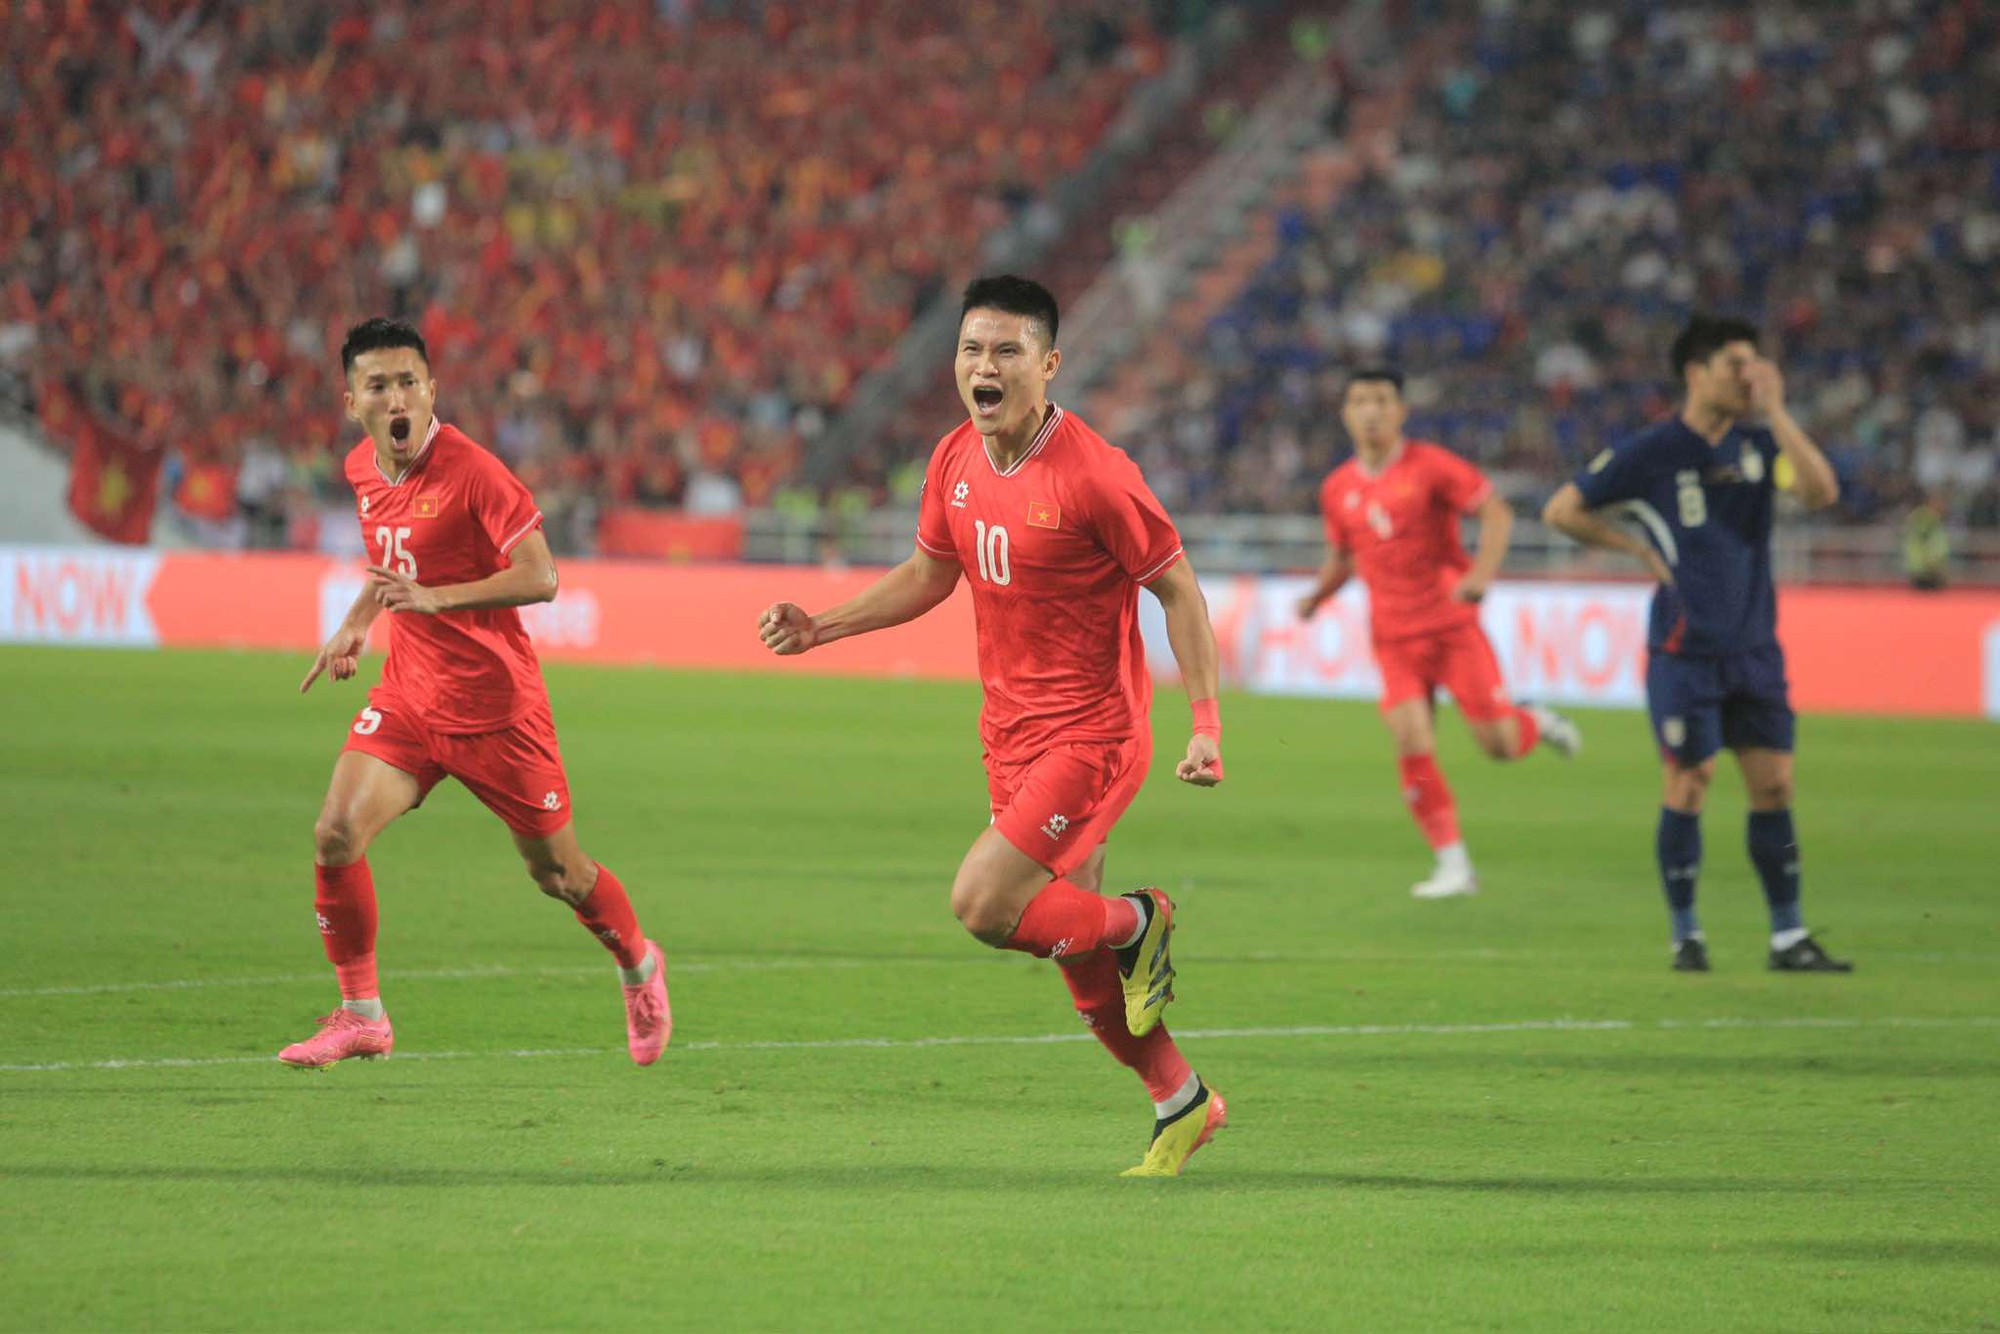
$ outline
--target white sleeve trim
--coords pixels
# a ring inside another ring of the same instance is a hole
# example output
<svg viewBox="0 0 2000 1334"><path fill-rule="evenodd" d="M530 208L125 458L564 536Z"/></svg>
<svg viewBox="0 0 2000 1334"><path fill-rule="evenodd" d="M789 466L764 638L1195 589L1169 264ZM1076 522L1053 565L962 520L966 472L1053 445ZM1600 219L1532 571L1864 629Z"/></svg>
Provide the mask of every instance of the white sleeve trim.
<svg viewBox="0 0 2000 1334"><path fill-rule="evenodd" d="M537 509L531 520L499 547L501 554L508 554L532 531L543 522L543 512Z"/></svg>
<svg viewBox="0 0 2000 1334"><path fill-rule="evenodd" d="M1167 557L1147 572L1136 577L1135 582L1142 584L1147 583L1162 573L1184 554L1184 546L1177 545Z"/></svg>
<svg viewBox="0 0 2000 1334"><path fill-rule="evenodd" d="M926 541L920 533L916 537L917 545L926 551L937 556L957 559L957 553L955 549L936 547Z"/></svg>

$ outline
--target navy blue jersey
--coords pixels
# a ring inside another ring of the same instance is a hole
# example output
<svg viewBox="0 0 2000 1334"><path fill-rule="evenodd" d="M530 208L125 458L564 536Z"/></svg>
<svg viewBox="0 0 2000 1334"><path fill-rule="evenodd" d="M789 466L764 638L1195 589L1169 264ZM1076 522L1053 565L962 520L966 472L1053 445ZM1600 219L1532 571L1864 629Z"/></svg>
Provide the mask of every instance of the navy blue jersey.
<svg viewBox="0 0 2000 1334"><path fill-rule="evenodd" d="M1574 479L1588 507L1616 509L1637 520L1674 574L1675 586L1658 588L1652 602L1649 645L1668 653L1716 655L1746 652L1776 645L1776 606L1771 555L1777 444L1767 429L1736 425L1714 446L1676 417L1654 424L1600 454Z"/></svg>

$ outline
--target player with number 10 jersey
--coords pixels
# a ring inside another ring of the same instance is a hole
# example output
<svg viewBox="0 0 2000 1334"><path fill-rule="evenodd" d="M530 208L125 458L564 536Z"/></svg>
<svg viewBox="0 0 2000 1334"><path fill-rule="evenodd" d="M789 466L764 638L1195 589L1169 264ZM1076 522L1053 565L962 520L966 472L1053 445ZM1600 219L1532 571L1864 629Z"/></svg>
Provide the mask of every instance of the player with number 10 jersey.
<svg viewBox="0 0 2000 1334"><path fill-rule="evenodd" d="M1139 1075L1154 1099L1154 1133L1144 1161L1127 1175L1173 1176L1226 1120L1226 1104L1197 1077L1160 1022L1175 976L1168 949L1174 905L1155 887L1116 897L1101 896L1107 837L1143 783L1151 755L1150 686L1137 619L1140 586L1157 595L1191 701L1193 734L1175 772L1185 782L1208 787L1222 779L1216 650L1204 600L1175 528L1131 460L1046 396L1059 364L1056 302L1040 284L1007 275L977 280L964 295L955 370L968 419L937 445L925 475L915 547L910 558L856 598L815 616L791 603L773 604L759 619L760 638L781 656L908 621L945 601L963 577L971 588L985 704L981 721L991 820L963 859L951 889L952 908L965 929L987 944L1058 960L1080 1014L1112 1055Z"/></svg>

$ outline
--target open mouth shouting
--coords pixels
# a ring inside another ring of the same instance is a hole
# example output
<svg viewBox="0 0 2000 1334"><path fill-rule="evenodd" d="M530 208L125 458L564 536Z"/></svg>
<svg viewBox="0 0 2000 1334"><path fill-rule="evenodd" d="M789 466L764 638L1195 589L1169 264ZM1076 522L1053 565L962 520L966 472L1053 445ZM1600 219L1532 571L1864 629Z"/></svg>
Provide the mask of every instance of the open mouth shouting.
<svg viewBox="0 0 2000 1334"><path fill-rule="evenodd" d="M974 385L971 391L975 415L983 420L990 420L997 416L1005 393L999 385Z"/></svg>
<svg viewBox="0 0 2000 1334"><path fill-rule="evenodd" d="M411 425L409 417L405 415L399 415L391 418L389 429L389 433L393 441L399 444L406 443L410 437Z"/></svg>

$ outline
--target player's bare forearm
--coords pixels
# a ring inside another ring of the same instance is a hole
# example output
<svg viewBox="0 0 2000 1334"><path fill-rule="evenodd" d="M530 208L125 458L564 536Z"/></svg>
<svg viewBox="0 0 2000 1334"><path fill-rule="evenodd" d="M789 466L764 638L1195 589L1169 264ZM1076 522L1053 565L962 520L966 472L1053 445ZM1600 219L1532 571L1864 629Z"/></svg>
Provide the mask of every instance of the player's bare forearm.
<svg viewBox="0 0 2000 1334"><path fill-rule="evenodd" d="M1190 700L1192 727L1185 754L1175 767L1176 778L1195 786L1212 787L1223 780L1219 702L1219 656L1205 598L1190 563L1183 556L1146 586L1159 600L1164 611L1169 642Z"/></svg>
<svg viewBox="0 0 2000 1334"><path fill-rule="evenodd" d="M1822 451L1786 409L1780 408L1769 414L1768 422L1782 456L1790 460L1795 474L1794 492L1807 510L1819 510L1833 505L1839 498L1838 476Z"/></svg>
<svg viewBox="0 0 2000 1334"><path fill-rule="evenodd" d="M1480 523L1480 532L1472 566L1468 574L1482 590L1489 586L1500 572L1510 545L1514 517L1511 505L1496 493L1489 496L1479 507L1477 513Z"/></svg>
<svg viewBox="0 0 2000 1334"><path fill-rule="evenodd" d="M1542 513L1542 521L1583 545L1625 553L1638 559L1661 583L1673 583L1672 573L1663 560L1644 540L1584 506L1581 493L1574 483L1566 483L1548 501Z"/></svg>
<svg viewBox="0 0 2000 1334"><path fill-rule="evenodd" d="M377 599L372 585L364 585L342 620L342 629L364 635L384 608Z"/></svg>
<svg viewBox="0 0 2000 1334"><path fill-rule="evenodd" d="M382 607L399 612L430 614L515 607L550 601L556 596L559 581L553 558L540 531L530 532L513 550L508 567L480 580L459 584L428 586L419 583L414 575L375 564L368 567L372 582L369 592Z"/></svg>
<svg viewBox="0 0 2000 1334"><path fill-rule="evenodd" d="M817 645L906 623L930 611L949 597L962 574L957 563L939 559L919 549L853 599L812 617L813 643Z"/></svg>
<svg viewBox="0 0 2000 1334"><path fill-rule="evenodd" d="M440 611L469 611L523 606L552 601L558 593L558 580L552 564L542 568L514 566L481 580L465 584L444 586L433 590L438 596Z"/></svg>
<svg viewBox="0 0 2000 1334"><path fill-rule="evenodd" d="M1191 701L1215 699L1219 686L1219 656L1205 597L1190 563L1183 556L1146 586L1162 603L1170 646Z"/></svg>
<svg viewBox="0 0 2000 1334"><path fill-rule="evenodd" d="M1573 484L1565 484L1548 501L1542 513L1542 521L1585 546L1607 549L1637 556L1643 556L1644 544L1640 539L1583 505L1581 494Z"/></svg>
<svg viewBox="0 0 2000 1334"><path fill-rule="evenodd" d="M1327 555L1316 575L1312 588L1300 599L1298 610L1301 617L1309 619L1323 603L1333 597L1352 575L1352 558L1345 550L1330 547Z"/></svg>

